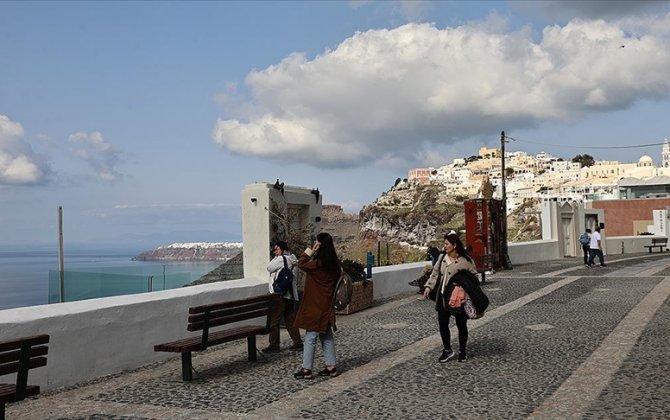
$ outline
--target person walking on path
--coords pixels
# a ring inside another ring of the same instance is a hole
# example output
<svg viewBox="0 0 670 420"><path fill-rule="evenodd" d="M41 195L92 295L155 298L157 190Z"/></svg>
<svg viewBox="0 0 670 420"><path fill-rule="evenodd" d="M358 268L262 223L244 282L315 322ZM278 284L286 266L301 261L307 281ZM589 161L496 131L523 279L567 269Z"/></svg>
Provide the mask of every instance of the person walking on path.
<svg viewBox="0 0 670 420"><path fill-rule="evenodd" d="M435 264L424 291L424 297L428 298L431 290L437 289L436 304L440 333L443 345L443 350L438 360L442 363L446 362L456 355L451 347L451 339L449 327L450 316L454 316L458 330L459 346L458 362L464 362L467 358L466 347L468 338L467 319L462 305L465 298L465 293L462 286L453 279L460 270L468 270L476 277L477 273L474 262L465 249L462 242L455 232L451 231L445 236L443 257Z"/></svg>
<svg viewBox="0 0 670 420"><path fill-rule="evenodd" d="M582 247L584 264L586 267L590 268L589 263L590 249L591 233L591 229L587 228L583 234L579 237L579 241Z"/></svg>
<svg viewBox="0 0 670 420"><path fill-rule="evenodd" d="M606 267L604 260L604 256L602 250L602 244L600 232L600 227L596 225L595 231L591 234L590 249L590 254L588 264L589 267L593 267L594 263L595 257L598 256L600 263L600 267Z"/></svg>
<svg viewBox="0 0 670 420"><path fill-rule="evenodd" d="M298 300L298 292L295 279L297 278L297 266L298 260L290 251L286 242L282 241L278 241L273 247L274 258L268 264L267 269L270 274L269 279L269 283L270 293L274 294L275 298L271 320L269 336L269 345L261 351L265 353L274 353L280 351L280 321L282 316L284 317L286 329L293 342L289 349L294 350L302 350L302 342L299 330L294 324L295 316L295 304ZM293 273L292 289L288 291L282 296L274 292L273 288L273 284L285 264Z"/></svg>
<svg viewBox="0 0 670 420"><path fill-rule="evenodd" d="M333 331L337 331L334 306L332 302L337 282L340 276L341 268L335 249L332 237L329 233L319 233L316 238L314 245L306 250L299 258L298 265L306 274L303 298L294 324L305 330L302 367L293 376L297 379L314 379L312 371L317 339L320 339L325 361L324 369L318 372L319 376L337 376L335 345Z"/></svg>

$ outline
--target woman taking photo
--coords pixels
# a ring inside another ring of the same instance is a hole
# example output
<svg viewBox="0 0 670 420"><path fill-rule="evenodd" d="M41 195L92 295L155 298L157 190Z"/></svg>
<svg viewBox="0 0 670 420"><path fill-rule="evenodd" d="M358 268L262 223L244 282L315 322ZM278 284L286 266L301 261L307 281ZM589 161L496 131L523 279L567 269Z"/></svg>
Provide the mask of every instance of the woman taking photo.
<svg viewBox="0 0 670 420"><path fill-rule="evenodd" d="M443 350L438 362L444 363L456 356L451 347L451 340L449 328L450 317L454 315L458 329L459 345L459 352L458 361L463 362L467 359L466 348L468 336L467 319L462 306L466 294L454 278L459 270L468 270L476 276L477 272L474 262L465 249L462 242L455 232L451 230L444 238L444 252L434 267L424 289L424 297L428 298L431 290L437 289L436 299L435 299L441 338L443 343Z"/></svg>
<svg viewBox="0 0 670 420"><path fill-rule="evenodd" d="M335 321L335 313L332 301L336 285L340 275L340 266L331 235L327 233L319 233L316 238L314 245L306 250L299 258L298 267L306 273L303 299L294 322L296 326L305 330L302 368L293 376L297 379L313 379L312 368L317 339L320 339L325 361L324 369L319 372L319 376L337 376L335 346L333 332L336 328Z"/></svg>

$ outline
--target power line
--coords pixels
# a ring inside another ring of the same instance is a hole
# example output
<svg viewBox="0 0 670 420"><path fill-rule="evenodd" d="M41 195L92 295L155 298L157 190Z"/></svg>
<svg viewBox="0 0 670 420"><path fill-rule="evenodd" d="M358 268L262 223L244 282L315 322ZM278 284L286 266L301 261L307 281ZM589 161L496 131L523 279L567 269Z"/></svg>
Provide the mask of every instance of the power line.
<svg viewBox="0 0 670 420"><path fill-rule="evenodd" d="M665 143L654 143L637 145L621 146L587 146L563 145L553 144L549 143L537 142L526 140L518 139L505 135L505 139L527 143L539 145L558 147L572 148L581 149L628 149L649 147L656 146L661 146Z"/></svg>

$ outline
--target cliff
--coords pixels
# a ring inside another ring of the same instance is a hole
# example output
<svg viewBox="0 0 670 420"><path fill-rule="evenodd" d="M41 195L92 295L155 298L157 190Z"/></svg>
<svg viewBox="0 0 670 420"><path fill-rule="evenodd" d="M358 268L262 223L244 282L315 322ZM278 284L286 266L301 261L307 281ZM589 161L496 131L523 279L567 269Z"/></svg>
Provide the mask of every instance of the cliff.
<svg viewBox="0 0 670 420"><path fill-rule="evenodd" d="M242 248L242 243L236 242L221 242L217 243L175 243L165 246L161 246L155 249L143 252L132 259L142 261L227 261L241 252Z"/></svg>
<svg viewBox="0 0 670 420"><path fill-rule="evenodd" d="M463 197L453 197L446 193L446 189L440 184L425 184L409 185L405 183L400 183L384 193L370 205L363 208L360 213L361 230L364 235L371 234L384 237L399 243L404 242L418 246L426 246L441 237L451 229L459 230L464 228L464 222Z"/></svg>

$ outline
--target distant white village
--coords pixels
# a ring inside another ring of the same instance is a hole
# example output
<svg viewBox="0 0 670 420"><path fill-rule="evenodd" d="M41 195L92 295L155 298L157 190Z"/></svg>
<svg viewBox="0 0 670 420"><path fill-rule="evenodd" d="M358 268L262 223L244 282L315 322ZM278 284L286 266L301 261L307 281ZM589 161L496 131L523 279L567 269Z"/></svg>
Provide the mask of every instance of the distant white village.
<svg viewBox="0 0 670 420"><path fill-rule="evenodd" d="M652 158L646 155L640 157L637 163L621 163L617 161L595 161L592 166L582 167L581 163L564 160L543 152L533 156L521 151L505 153L505 186L508 210L512 210L529 198L584 202L592 200L623 199L657 197L670 197L670 146L667 137L661 147L662 162L656 167ZM500 149L483 148L479 150L479 157L456 159L450 164L437 168L417 168L409 170L407 181L411 183L442 183L450 194L478 198L483 181L488 179L495 188L494 198L501 198L502 162Z"/></svg>

